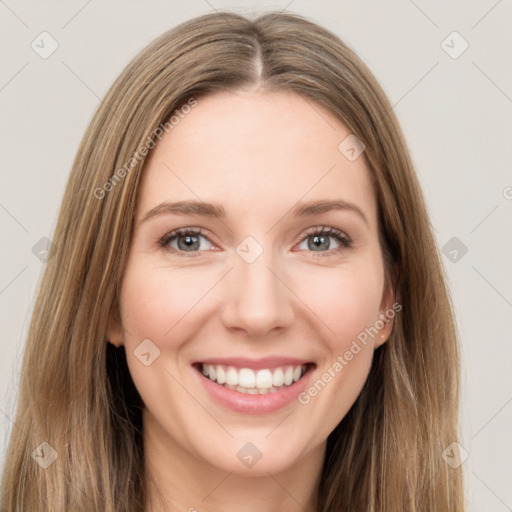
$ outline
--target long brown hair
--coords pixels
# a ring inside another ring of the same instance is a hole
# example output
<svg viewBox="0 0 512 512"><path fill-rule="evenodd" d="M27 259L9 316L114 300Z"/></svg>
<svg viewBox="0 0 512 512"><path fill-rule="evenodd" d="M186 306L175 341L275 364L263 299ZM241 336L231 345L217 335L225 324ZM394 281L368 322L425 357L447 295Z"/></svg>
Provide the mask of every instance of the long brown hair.
<svg viewBox="0 0 512 512"><path fill-rule="evenodd" d="M176 111L210 93L248 87L292 91L331 110L364 144L379 207L380 238L388 278L394 280L396 297L402 306L389 340L376 351L368 380L353 407L329 436L317 507L317 511L422 512L463 510L462 469L449 467L440 455L458 436L459 356L452 307L423 197L404 138L390 104L375 78L354 52L334 34L296 14L268 12L253 20L226 11L193 18L157 38L125 68L102 101L81 142L66 189L49 256L32 317L22 364L18 402L3 473L0 509L7 512L34 511L143 511L146 497L141 418L142 403L129 374L124 349L115 350L105 339L110 315L118 315L118 296L129 249L139 180L145 159L141 149L157 140L158 130Z"/></svg>

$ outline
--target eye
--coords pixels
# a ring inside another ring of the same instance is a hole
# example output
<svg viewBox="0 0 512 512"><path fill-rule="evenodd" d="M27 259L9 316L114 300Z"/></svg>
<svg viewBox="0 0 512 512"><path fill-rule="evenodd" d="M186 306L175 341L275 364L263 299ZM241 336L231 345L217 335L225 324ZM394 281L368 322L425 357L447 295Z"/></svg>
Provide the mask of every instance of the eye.
<svg viewBox="0 0 512 512"><path fill-rule="evenodd" d="M338 252L344 249L351 247L352 242L349 237L342 232L333 228L325 227L316 227L318 228L313 228L307 232L305 238L304 236L298 248L309 251L320 253L330 253L328 254L318 254L314 256L326 256L334 252ZM334 248L330 239L335 239ZM306 247L299 247L305 243Z"/></svg>
<svg viewBox="0 0 512 512"><path fill-rule="evenodd" d="M180 256L191 257L199 256L199 252L211 250L213 245L199 228L183 228L172 231L157 242L161 247ZM333 228L325 227L311 228L302 239L299 246L299 249L317 253L328 253L326 254L315 254L315 256L328 256L347 248L351 247L352 242L349 237L342 232ZM330 239L336 240L333 248ZM300 246L306 243L306 247L300 247Z"/></svg>
<svg viewBox="0 0 512 512"><path fill-rule="evenodd" d="M212 248L212 244L200 229L183 228L185 229L178 229L166 235L159 241L159 245L167 250L171 250L181 256L192 257L197 256L196 252L200 252L205 250L209 250ZM202 242L204 239L205 243Z"/></svg>

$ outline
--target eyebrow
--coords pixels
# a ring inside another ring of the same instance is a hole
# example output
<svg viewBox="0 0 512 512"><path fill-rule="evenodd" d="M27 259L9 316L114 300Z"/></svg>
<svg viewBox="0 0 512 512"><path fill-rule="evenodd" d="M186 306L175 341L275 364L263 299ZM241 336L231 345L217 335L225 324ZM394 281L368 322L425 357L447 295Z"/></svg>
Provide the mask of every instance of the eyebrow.
<svg viewBox="0 0 512 512"><path fill-rule="evenodd" d="M164 214L185 215L198 215L215 218L224 219L226 216L226 212L222 205L215 203L208 203L200 201L196 201L190 200L171 203L169 202L164 202L158 205L146 213L144 217L142 218L141 223L153 218Z"/></svg>
<svg viewBox="0 0 512 512"><path fill-rule="evenodd" d="M313 201L297 204L292 210L290 215L300 217L311 216L326 213L332 211L351 211L355 213L364 221L366 225L369 225L368 219L360 208L353 203L342 200L331 200L327 201L321 200Z"/></svg>
<svg viewBox="0 0 512 512"><path fill-rule="evenodd" d="M141 220L141 223L145 222L152 218L165 214L184 215L197 215L214 218L225 219L226 215L226 211L222 205L218 203L210 203L199 201L190 200L177 202L164 202L156 206L147 212ZM289 212L293 217L305 217L317 215L334 211L351 211L355 213L369 226L368 219L360 208L355 204L342 200L318 200L299 203Z"/></svg>

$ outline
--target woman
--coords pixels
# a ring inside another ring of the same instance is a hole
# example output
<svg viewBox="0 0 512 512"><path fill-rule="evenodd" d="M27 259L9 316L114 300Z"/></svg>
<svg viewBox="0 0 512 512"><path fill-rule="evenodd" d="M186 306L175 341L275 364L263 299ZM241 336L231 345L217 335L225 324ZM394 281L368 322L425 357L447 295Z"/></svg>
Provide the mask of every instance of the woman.
<svg viewBox="0 0 512 512"><path fill-rule="evenodd" d="M379 84L359 58L332 33L297 15L270 12L253 21L225 11L193 19L160 36L137 56L119 76L96 113L79 148L65 195L29 332L23 364L17 413L4 467L1 510L9 511L122 511L209 510L406 511L463 510L461 468L448 466L441 454L457 439L458 351L451 306L422 194L398 122Z"/></svg>

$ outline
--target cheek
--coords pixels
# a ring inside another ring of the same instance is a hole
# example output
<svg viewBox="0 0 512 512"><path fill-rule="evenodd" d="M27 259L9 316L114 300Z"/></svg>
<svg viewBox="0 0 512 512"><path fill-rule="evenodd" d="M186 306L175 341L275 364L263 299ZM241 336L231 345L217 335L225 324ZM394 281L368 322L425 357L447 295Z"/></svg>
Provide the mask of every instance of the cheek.
<svg viewBox="0 0 512 512"><path fill-rule="evenodd" d="M193 268L183 269L175 269L170 273L169 268L145 266L138 264L127 267L121 294L121 300L123 316L123 324L128 335L126 341L148 338L154 339L157 346L163 338L172 339L172 331L179 328L179 323L194 307L207 292L211 285L207 276Z"/></svg>
<svg viewBox="0 0 512 512"><path fill-rule="evenodd" d="M379 310L382 298L383 276L378 265L347 265L323 274L317 271L316 284L309 296L308 305L329 329L330 334L323 339L324 350L320 360L318 372L307 388L298 397L299 403L304 406L311 418L321 418L317 433L320 439L326 438L347 413L356 401L367 379L371 366L374 351L373 341L378 335L375 331L372 338L368 333L379 317Z"/></svg>
<svg viewBox="0 0 512 512"><path fill-rule="evenodd" d="M181 363L178 359L182 346L186 344L189 338L190 325L186 321L200 308L194 308L211 287L214 276L209 276L195 268L179 269L156 265L140 257L128 262L121 290L121 309L127 362L132 379L145 404L156 416L163 415L161 403L187 404L190 398L179 383ZM186 414L179 417L163 420L179 426ZM149 352L149 364L145 365L139 357L141 353ZM140 349L142 341L150 339L153 345L146 343L144 351Z"/></svg>
<svg viewBox="0 0 512 512"><path fill-rule="evenodd" d="M331 350L341 350L367 328L373 326L378 319L382 297L383 285L383 274L378 265L361 265L360 266L350 265L315 273L310 270L309 274L311 279L303 289L302 296L306 298L306 303L329 329Z"/></svg>

